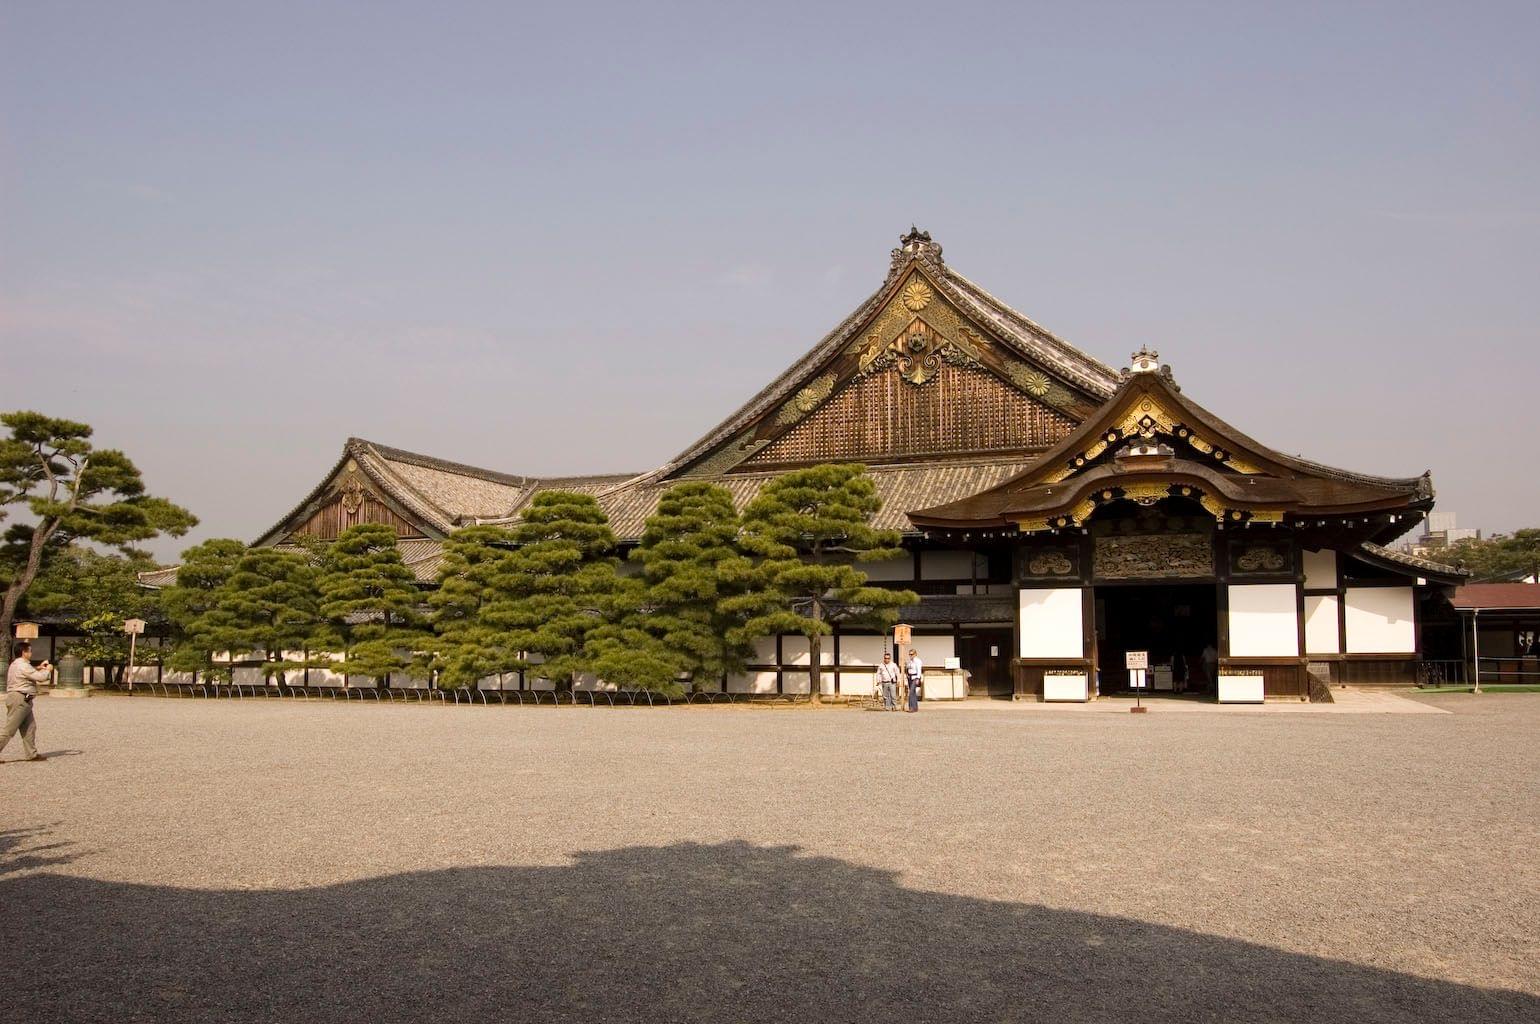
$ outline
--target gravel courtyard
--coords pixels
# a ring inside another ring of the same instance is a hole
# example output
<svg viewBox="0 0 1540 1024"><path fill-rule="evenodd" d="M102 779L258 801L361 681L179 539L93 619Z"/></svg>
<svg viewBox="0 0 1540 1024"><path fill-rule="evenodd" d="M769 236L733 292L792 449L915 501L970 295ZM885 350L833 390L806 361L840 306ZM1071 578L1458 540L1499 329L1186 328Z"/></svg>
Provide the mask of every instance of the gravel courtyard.
<svg viewBox="0 0 1540 1024"><path fill-rule="evenodd" d="M0 932L11 966L0 992L0 1021L1105 1021L1540 1021L1540 695L1423 697L1449 714L1265 714L1161 704L1141 717L1108 703L1070 710L988 704L892 715L845 709L515 709L105 697L38 701L43 764L0 764Z"/></svg>

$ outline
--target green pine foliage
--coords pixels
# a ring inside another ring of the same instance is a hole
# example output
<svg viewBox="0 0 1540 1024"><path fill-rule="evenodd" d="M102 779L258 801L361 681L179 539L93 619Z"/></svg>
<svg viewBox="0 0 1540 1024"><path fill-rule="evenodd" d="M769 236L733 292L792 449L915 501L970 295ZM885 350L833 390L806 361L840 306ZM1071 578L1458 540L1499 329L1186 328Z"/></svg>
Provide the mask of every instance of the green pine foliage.
<svg viewBox="0 0 1540 1024"><path fill-rule="evenodd" d="M76 541L88 541L129 553L135 544L163 535L181 536L198 522L187 510L147 493L139 470L122 451L94 448L90 425L25 410L0 414L0 423L8 432L0 438L0 519L22 510L27 521L12 524L0 549L0 584L0 652L8 655L16 611L49 556Z"/></svg>
<svg viewBox="0 0 1540 1024"><path fill-rule="evenodd" d="M215 590L212 610L197 621L196 632L213 651L226 651L234 658L256 655L262 657L264 675L285 683L289 672L307 668L307 660L288 657L291 653L325 649L333 644L337 637L328 630L321 612L317 586L318 569L309 556L300 552L278 548L252 548L240 556L228 578Z"/></svg>
<svg viewBox="0 0 1540 1024"><path fill-rule="evenodd" d="M752 562L738 547L740 523L729 491L717 484L686 481L664 492L655 513L647 520L641 541L630 557L641 565L646 590L633 614L646 618L642 628L692 676L720 679L730 672L741 671L753 652L752 638L744 634L745 615L729 611L725 601L745 595L754 579Z"/></svg>
<svg viewBox="0 0 1540 1024"><path fill-rule="evenodd" d="M340 642L345 661L340 667L350 676L357 675L383 682L390 673L405 673L422 662L416 653L427 635L420 609L422 601L414 572L402 562L394 530L382 524L361 524L344 530L324 551L316 578L320 613Z"/></svg>
<svg viewBox="0 0 1540 1024"><path fill-rule="evenodd" d="M70 643L68 651L89 665L102 668L110 683L120 683L130 655L130 637L122 630L125 619L140 618L158 627L166 621L160 592L139 585L138 573L160 568L147 555L132 550L127 554L109 554L71 544L47 558L24 603L27 615L76 623L82 635ZM160 647L141 638L133 652L138 664L153 664L161 654Z"/></svg>
<svg viewBox="0 0 1540 1024"><path fill-rule="evenodd" d="M675 698L683 693L681 678L686 675L691 663L680 651L659 638L654 629L654 612L649 603L649 588L640 578L619 576L615 579L613 591L600 603L600 621L586 636L582 650L581 663L583 670L626 689L646 690Z"/></svg>
<svg viewBox="0 0 1540 1024"><path fill-rule="evenodd" d="M916 593L870 586L855 562L902 557L898 533L872 528L870 521L882 502L863 465L827 464L788 473L768 483L744 511L741 541L746 551L758 557L755 585L745 594L724 601L726 611L746 617L738 635L746 642L757 636L797 632L809 638L811 653L811 700L821 702L821 638L831 632L833 620L882 628L895 620L899 608L919 602Z"/></svg>
<svg viewBox="0 0 1540 1024"><path fill-rule="evenodd" d="M515 546L491 573L491 594L480 609L480 621L500 635L510 649L524 653L519 665L566 686L592 667L586 662L586 643L595 629L614 615L619 588L614 536L604 512L592 496L570 492L550 491L537 494L511 532Z"/></svg>
<svg viewBox="0 0 1540 1024"><path fill-rule="evenodd" d="M166 659L167 667L177 670L216 676L226 671L226 666L217 666L213 656L218 647L206 632L210 624L208 618L217 606L221 590L247 549L240 540L216 538L191 547L182 552L175 583L161 591L161 603L173 634L173 647Z"/></svg>
<svg viewBox="0 0 1540 1024"><path fill-rule="evenodd" d="M433 629L436 635L434 664L441 687L473 687L481 678L517 671L520 666L520 651L509 646L506 636L489 625L483 617L483 609L498 593L496 586L515 543L512 532L498 526L472 526L451 534L444 542L438 585L428 598Z"/></svg>

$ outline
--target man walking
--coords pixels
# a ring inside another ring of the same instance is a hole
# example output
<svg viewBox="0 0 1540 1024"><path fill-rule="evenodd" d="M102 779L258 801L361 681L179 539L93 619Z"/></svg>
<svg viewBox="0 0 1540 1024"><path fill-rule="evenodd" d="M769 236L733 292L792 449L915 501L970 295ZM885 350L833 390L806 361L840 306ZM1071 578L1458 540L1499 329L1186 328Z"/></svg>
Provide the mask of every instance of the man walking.
<svg viewBox="0 0 1540 1024"><path fill-rule="evenodd" d="M923 664L915 649L909 649L909 657L905 669L908 680L907 712L917 712L922 694L923 678Z"/></svg>
<svg viewBox="0 0 1540 1024"><path fill-rule="evenodd" d="M893 662L891 654L884 652L883 660L877 671L877 677L884 709L890 711L896 711L897 689L899 674L898 666Z"/></svg>
<svg viewBox="0 0 1540 1024"><path fill-rule="evenodd" d="M22 740L23 760L32 761L46 760L45 755L39 754L35 744L36 724L32 705L37 692L37 683L49 681L50 675L49 663L45 661L40 667L34 668L30 661L30 644L24 641L17 645L17 655L8 668L5 698L5 725L0 731L0 752L19 730Z"/></svg>

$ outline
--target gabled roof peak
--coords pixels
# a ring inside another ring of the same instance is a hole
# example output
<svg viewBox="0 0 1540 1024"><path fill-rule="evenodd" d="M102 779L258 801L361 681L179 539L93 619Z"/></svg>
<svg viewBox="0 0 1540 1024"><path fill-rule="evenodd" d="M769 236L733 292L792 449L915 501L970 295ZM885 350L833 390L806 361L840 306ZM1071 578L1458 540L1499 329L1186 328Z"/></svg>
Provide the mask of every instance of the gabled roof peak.
<svg viewBox="0 0 1540 1024"><path fill-rule="evenodd" d="M892 251L889 278L899 274L911 263L918 262L928 266L932 271L940 272L944 266L941 245L933 241L928 231L922 231L911 224L910 231L900 236L900 246Z"/></svg>
<svg viewBox="0 0 1540 1024"><path fill-rule="evenodd" d="M1170 366L1161 364L1158 351L1151 349L1146 345L1141 345L1141 348L1130 356L1130 365L1120 370L1120 381L1126 383L1136 376L1145 375L1156 375L1164 380L1173 390L1180 391L1174 380Z"/></svg>

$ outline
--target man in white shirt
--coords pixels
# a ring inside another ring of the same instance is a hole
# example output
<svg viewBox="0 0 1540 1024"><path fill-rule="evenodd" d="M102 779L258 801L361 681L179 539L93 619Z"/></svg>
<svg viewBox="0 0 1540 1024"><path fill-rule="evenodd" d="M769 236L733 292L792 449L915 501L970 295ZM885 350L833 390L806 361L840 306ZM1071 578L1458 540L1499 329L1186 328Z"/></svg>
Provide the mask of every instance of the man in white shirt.
<svg viewBox="0 0 1540 1024"><path fill-rule="evenodd" d="M896 711L897 687L899 676L898 666L893 662L891 653L884 653L882 662L877 671L877 680L880 686L881 699L885 710Z"/></svg>
<svg viewBox="0 0 1540 1024"><path fill-rule="evenodd" d="M905 667L908 684L907 712L918 712L918 703L922 695L923 679L923 664L915 649L909 649L909 657Z"/></svg>
<svg viewBox="0 0 1540 1024"><path fill-rule="evenodd" d="M51 671L48 661L35 669L30 660L30 644L23 641L17 645L15 658L8 668L5 698L5 724L0 730L0 752L17 732L21 732L24 760L31 761L46 760L45 756L38 753L35 743L36 726L32 703L37 693L37 684L51 679Z"/></svg>

